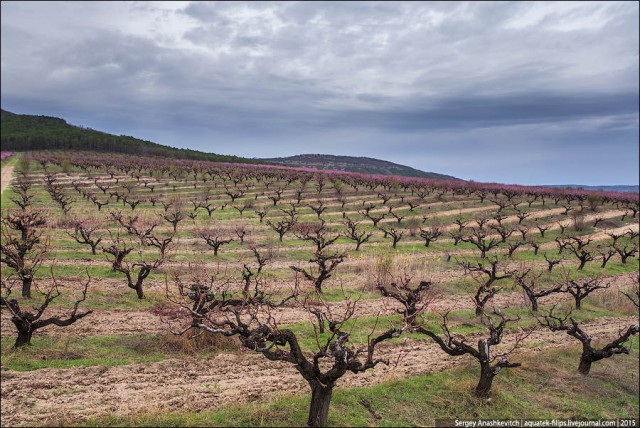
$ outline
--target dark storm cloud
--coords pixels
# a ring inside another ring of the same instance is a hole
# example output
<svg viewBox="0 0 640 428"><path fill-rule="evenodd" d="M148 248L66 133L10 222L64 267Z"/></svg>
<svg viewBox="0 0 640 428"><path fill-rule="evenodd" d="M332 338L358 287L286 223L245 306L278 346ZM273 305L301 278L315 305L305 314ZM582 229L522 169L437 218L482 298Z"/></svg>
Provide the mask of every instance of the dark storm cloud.
<svg viewBox="0 0 640 428"><path fill-rule="evenodd" d="M523 94L488 97L476 96L444 99L433 102L427 99L423 102L432 106L425 108L418 107L410 111L394 110L370 112L357 112L341 120L344 125L348 125L350 121L373 123L377 126L397 130L425 130L441 128L471 128L507 125L562 122L583 118L610 116L619 117L621 121L638 111L638 94L623 93L615 94L559 94L523 93Z"/></svg>
<svg viewBox="0 0 640 428"><path fill-rule="evenodd" d="M165 144L247 156L266 157L312 152L379 157L421 168L479 180L535 183L547 167L546 181L600 184L637 181L638 104L638 3L555 3L289 2L139 2L39 2L6 2L2 4L2 107L16 112L63 116L73 123L153 140ZM570 170L560 165L570 155L591 168ZM488 170L484 165L501 160L504 168Z"/></svg>

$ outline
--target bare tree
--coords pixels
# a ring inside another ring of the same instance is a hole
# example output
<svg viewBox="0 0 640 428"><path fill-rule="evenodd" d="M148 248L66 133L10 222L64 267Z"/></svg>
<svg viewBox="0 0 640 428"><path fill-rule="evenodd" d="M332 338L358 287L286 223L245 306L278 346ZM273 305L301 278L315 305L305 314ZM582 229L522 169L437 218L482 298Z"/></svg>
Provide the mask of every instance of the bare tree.
<svg viewBox="0 0 640 428"><path fill-rule="evenodd" d="M46 214L41 211L34 211L30 210L10 211L2 217L1 222L0 261L13 269L22 282L22 297L31 298L31 287L34 276L49 250L49 240L42 240L43 231L40 227L46 224L45 218Z"/></svg>
<svg viewBox="0 0 640 428"><path fill-rule="evenodd" d="M308 280L312 282L316 291L321 294L324 281L331 277L333 272L346 256L344 252L328 252L327 248L335 242L341 235L329 236L324 224L322 223L301 223L296 225L294 232L298 238L314 243L315 247L312 258L308 261L317 265L317 273L306 269L295 266L289 266L294 271L300 273Z"/></svg>
<svg viewBox="0 0 640 428"><path fill-rule="evenodd" d="M475 394L480 397L486 397L490 394L494 378L502 369L520 367L521 363L513 363L509 361L509 357L518 347L522 341L531 333L532 329L524 330L517 334L511 347L501 352L496 351L494 347L501 343L504 330L508 324L517 323L521 318L509 318L499 311L494 311L490 314L483 314L482 323L488 331L488 337L478 341L477 347L468 344L463 336L451 333L448 325L447 314L443 315L443 321L441 325L442 332L441 336L421 326L415 327L411 330L431 337L443 351L452 356L470 355L479 361L481 370L479 381L475 389Z"/></svg>
<svg viewBox="0 0 640 428"><path fill-rule="evenodd" d="M377 263L374 280L376 288L383 297L390 298L396 301L403 306L399 309L394 310L402 316L408 326L417 326L418 317L423 314L429 305L434 299L435 295L431 288L432 284L431 281L421 281L416 285L412 285L413 276L409 272L407 268L403 269L398 273L392 272L392 263Z"/></svg>
<svg viewBox="0 0 640 428"><path fill-rule="evenodd" d="M297 207L296 205L292 204L290 209L282 208L281 209L282 212L289 216L290 221L294 223L296 223L298 218Z"/></svg>
<svg viewBox="0 0 640 428"><path fill-rule="evenodd" d="M369 240L373 234L372 232L362 231L364 230L359 230L360 223L353 220L346 216L344 223L347 228L346 237L356 242L356 246L355 251L359 251L361 245Z"/></svg>
<svg viewBox="0 0 640 428"><path fill-rule="evenodd" d="M372 213L367 213L361 212L364 216L368 218L373 222L373 226L376 227L381 220L385 218L386 214L385 213L379 214L381 215L376 215Z"/></svg>
<svg viewBox="0 0 640 428"><path fill-rule="evenodd" d="M616 254L616 249L609 246L598 245L597 248L598 252L601 256L602 260L601 268L604 269L609 260Z"/></svg>
<svg viewBox="0 0 640 428"><path fill-rule="evenodd" d="M116 231L115 235L110 230L111 238L111 245L107 247L103 248L103 252L110 255L114 258L110 261L112 265L112 269L125 275L128 287L136 291L137 296L140 300L144 298L143 283L152 271L156 269L164 262L164 258L160 256L151 261L147 261L143 260L142 247L142 243L138 242L138 245L121 237L120 231ZM126 257L136 249L139 255L139 260L134 262L127 261Z"/></svg>
<svg viewBox="0 0 640 428"><path fill-rule="evenodd" d="M500 235L502 244L503 243L505 243L509 237L513 234L515 230L511 227L501 224L492 224L488 227L493 230L494 230Z"/></svg>
<svg viewBox="0 0 640 428"><path fill-rule="evenodd" d="M243 212L248 209L252 209L253 207L253 201L249 200L247 200L242 203L243 204L238 205L234 205L233 208L237 210L240 214L242 216L243 216Z"/></svg>
<svg viewBox="0 0 640 428"><path fill-rule="evenodd" d="M544 238L544 234L550 227L550 226L542 224L538 222L537 221L535 227L539 230L541 237Z"/></svg>
<svg viewBox="0 0 640 428"><path fill-rule="evenodd" d="M569 279L569 272L565 271L563 274L564 278L564 291L569 293L574 297L576 309L580 309L582 300L595 291L601 289L606 289L610 287L611 283L604 283L604 277L597 277L582 279Z"/></svg>
<svg viewBox="0 0 640 428"><path fill-rule="evenodd" d="M517 210L517 214L516 215L518 219L518 225L522 225L522 224L524 220L532 215L532 214L530 211L529 213L521 211L522 210Z"/></svg>
<svg viewBox="0 0 640 428"><path fill-rule="evenodd" d="M250 228L244 224L236 224L234 228L234 232L239 239L241 244L244 244L245 235L246 237L250 232Z"/></svg>
<svg viewBox="0 0 640 428"><path fill-rule="evenodd" d="M214 256L217 256L219 250L222 246L227 244L233 241L233 239L229 237L229 231L218 227L205 227L195 231L195 235L200 238L204 240L214 251Z"/></svg>
<svg viewBox="0 0 640 428"><path fill-rule="evenodd" d="M96 249L104 237L99 232L102 226L97 218L93 217L89 217L82 220L76 219L72 219L69 226L73 227L73 232L66 230L65 233L75 240L77 243L82 244L89 245L93 255L96 255Z"/></svg>
<svg viewBox="0 0 640 428"><path fill-rule="evenodd" d="M500 261L496 256L494 258L475 263L462 260L456 262L465 269L465 275L471 274L478 285L475 293L472 299L475 305L475 312L476 316L481 316L487 304L502 288L494 285L497 282L503 279L509 278L513 276L513 272L507 271L506 267L502 266Z"/></svg>
<svg viewBox="0 0 640 428"><path fill-rule="evenodd" d="M594 255L589 251L587 247L592 241L591 239L584 240L579 237L569 237L567 243L566 248L572 252L580 262L578 270L582 270L587 262L594 260Z"/></svg>
<svg viewBox="0 0 640 428"><path fill-rule="evenodd" d="M35 290L43 295L43 301L38 307L34 307L32 311L21 309L20 305L17 299L10 298L11 291L14 282L11 278L1 279L1 283L4 296L0 297L1 304L7 307L11 314L11 320L18 332L18 336L14 345L16 348L31 344L31 339L34 332L39 329L51 325L55 325L60 327L64 327L72 324L76 321L92 313L92 311L78 312L79 305L86 299L88 287L92 279L87 272L88 278L84 285L80 296L76 298L71 312L64 316L50 316L46 318L41 318L51 302L61 295L60 286L53 274L53 267L51 273L52 281L50 286L42 292L36 283Z"/></svg>
<svg viewBox="0 0 640 428"><path fill-rule="evenodd" d="M138 235L141 242L144 246L153 247L158 248L160 255L160 259L165 260L167 257L167 252L173 242L175 236L175 232L171 233L167 236L162 236L156 230L155 234L154 232L146 233Z"/></svg>
<svg viewBox="0 0 640 428"><path fill-rule="evenodd" d="M588 375L590 371L592 363L617 354L629 354L629 348L623 345L633 335L638 334L639 330L638 325L633 325L619 332L618 337L601 348L593 348L591 336L581 328L578 322L572 317L570 317L571 311L564 315L557 316L553 313L556 306L554 306L546 316L539 320L540 324L548 328L552 331L564 331L570 336L575 338L581 342L583 348L578 368L578 372L583 375ZM566 322L569 318L569 323Z"/></svg>
<svg viewBox="0 0 640 428"><path fill-rule="evenodd" d="M316 213L318 219L320 219L321 214L327 210L329 208L324 205L324 204L322 200L318 200L317 199L316 204L308 204L309 208L311 208L312 211Z"/></svg>
<svg viewBox="0 0 640 428"><path fill-rule="evenodd" d="M430 243L437 241L438 238L443 235L444 231L443 227L439 223L435 218L427 228L420 228L420 234L421 238L425 240L425 247L429 247Z"/></svg>
<svg viewBox="0 0 640 428"><path fill-rule="evenodd" d="M620 255L622 263L626 264L628 257L634 257L638 250L638 245L632 243L631 245L627 244L622 245L621 243L615 243L614 246L615 251Z"/></svg>
<svg viewBox="0 0 640 428"><path fill-rule="evenodd" d="M252 243L249 247L257 263L257 268L254 268L245 263L243 267L242 275L244 283L243 294L245 297L249 297L250 288L255 279L260 277L265 266L275 258L275 253L272 247L264 249L260 249ZM256 286L259 286L259 282L255 282Z"/></svg>
<svg viewBox="0 0 640 428"><path fill-rule="evenodd" d="M266 224L272 228L279 236L279 241L282 242L284 235L296 224L296 220L289 220L285 219L274 222L269 221L271 220L267 220Z"/></svg>
<svg viewBox="0 0 640 428"><path fill-rule="evenodd" d="M389 210L389 214L396 219L398 225L400 225L402 220L408 216L406 215L401 215L395 212L393 212L393 209L398 207L399 206L390 205L388 206Z"/></svg>
<svg viewBox="0 0 640 428"><path fill-rule="evenodd" d="M539 243L533 238L529 238L529 239L526 243L534 249L534 255L538 255L538 254L540 247L540 243Z"/></svg>
<svg viewBox="0 0 640 428"><path fill-rule="evenodd" d="M475 218L475 222L477 223L478 227L480 230L484 230L484 226L489 223L490 219L491 218L485 215L480 215Z"/></svg>
<svg viewBox="0 0 640 428"><path fill-rule="evenodd" d="M264 207L260 208L253 211L259 216L259 219L260 223L263 223L265 217L268 213L269 211L268 207Z"/></svg>
<svg viewBox="0 0 640 428"><path fill-rule="evenodd" d="M133 215L125 215L120 211L110 211L110 217L126 230L128 234L141 240L150 235L159 224L157 221L153 221L146 217L142 217L139 215L131 216Z"/></svg>
<svg viewBox="0 0 640 428"><path fill-rule="evenodd" d="M486 253L499 245L500 241L495 238L488 238L487 232L480 228L472 227L468 229L466 234L462 234L460 240L463 242L467 242L472 244L476 246L480 252L481 258L486 258Z"/></svg>
<svg viewBox="0 0 640 428"><path fill-rule="evenodd" d="M526 297L529 301L534 314L537 314L538 310L538 299L550 295L550 294L562 292L564 287L562 283L553 284L545 288L539 287L540 283L549 278L544 278L542 273L537 274L531 270L523 267L522 272L518 271L514 272L514 282L521 287Z"/></svg>
<svg viewBox="0 0 640 428"><path fill-rule="evenodd" d="M417 208L422 205L422 201L421 201L418 199L407 200L407 204L409 207L411 212L415 212L415 208Z"/></svg>
<svg viewBox="0 0 640 428"><path fill-rule="evenodd" d="M371 202L365 205L366 201L364 199L362 202L363 207L360 213L366 217L369 215L370 211L376 207L376 204L372 203Z"/></svg>
<svg viewBox="0 0 640 428"><path fill-rule="evenodd" d="M521 240L517 239L512 241L508 243L508 257L512 258L516 250L520 247L524 245L528 242Z"/></svg>
<svg viewBox="0 0 640 428"><path fill-rule="evenodd" d="M282 197L282 192L283 194L284 190L283 188L279 188L275 189L275 194L268 196L268 199L272 200L273 204L273 206L276 206L279 201L280 201Z"/></svg>
<svg viewBox="0 0 640 428"><path fill-rule="evenodd" d="M386 238L387 235L392 237L392 248L396 248L398 242L402 239L404 232L392 226L388 226L386 227L381 227L379 228L384 234Z"/></svg>
<svg viewBox="0 0 640 428"><path fill-rule="evenodd" d="M562 261L562 259L550 259L548 258L546 253L545 252L544 257L548 265L547 271L551 272L554 266L560 264Z"/></svg>
<svg viewBox="0 0 640 428"><path fill-rule="evenodd" d="M522 241L526 241L527 238L526 237L530 230L528 227L524 226L519 226L516 230L521 233Z"/></svg>
<svg viewBox="0 0 640 428"><path fill-rule="evenodd" d="M460 241L461 241L462 237L462 233L458 230L455 230L450 232L449 231L448 235L454 242L454 246L457 246Z"/></svg>
<svg viewBox="0 0 640 428"><path fill-rule="evenodd" d="M44 177L47 178L47 183L45 183L45 188L50 195L53 201L57 203L63 211L66 216L70 212L71 205L74 201L72 198L65 194L62 185L56 182L57 179L54 177Z"/></svg>
<svg viewBox="0 0 640 428"><path fill-rule="evenodd" d="M18 206L24 211L28 209L31 206L34 196L28 192L32 188L32 183L23 177L18 177L12 185L11 188L15 196L11 198L11 201Z"/></svg>
<svg viewBox="0 0 640 428"><path fill-rule="evenodd" d="M612 245L614 247L618 240L619 239L625 236L625 233L617 234L614 232L606 232L607 235L613 240Z"/></svg>
<svg viewBox="0 0 640 428"><path fill-rule="evenodd" d="M357 302L346 300L343 315L335 315L327 304L323 308L315 307L328 322L329 333L321 338L313 313L306 307L310 314L318 349L310 355L301 348L297 335L292 330L280 327L271 313L275 308L282 307L285 301L296 296L297 290L279 302L275 301L263 284L256 278L257 284L250 295L243 297L240 304L236 304L227 285L194 285L187 289L178 285L178 294L168 291L169 299L175 302L191 314L182 328L171 330L175 334L184 334L194 328L228 336L238 336L244 348L258 352L271 361L290 362L310 386L312 394L307 426L326 426L332 393L337 381L348 372L359 373L373 368L379 364L389 364L387 360L374 359L375 348L380 342L401 336L402 328L391 328L381 333L376 333L377 324L369 335L364 346L352 345L349 341L351 333L345 330L346 323L355 315Z"/></svg>
<svg viewBox="0 0 640 428"><path fill-rule="evenodd" d="M181 200L179 200L172 204L172 205L169 209L165 210L165 213L161 215L163 219L171 224L173 228L173 232L176 233L178 223L185 219L185 212L183 204Z"/></svg>
<svg viewBox="0 0 640 428"><path fill-rule="evenodd" d="M223 192L231 198L231 203L234 203L236 199L237 199L243 196L245 192L243 190L237 189L229 189L229 187L225 185L225 192Z"/></svg>

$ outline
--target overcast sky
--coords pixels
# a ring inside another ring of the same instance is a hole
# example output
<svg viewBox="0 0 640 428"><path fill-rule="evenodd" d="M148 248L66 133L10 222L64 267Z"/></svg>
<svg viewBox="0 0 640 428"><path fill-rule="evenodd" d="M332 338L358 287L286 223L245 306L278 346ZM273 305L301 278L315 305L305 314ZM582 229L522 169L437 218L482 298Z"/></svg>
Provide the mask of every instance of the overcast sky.
<svg viewBox="0 0 640 428"><path fill-rule="evenodd" d="M271 157L313 153L375 157L469 180L527 184L638 184L639 164L639 9L638 2L451 3L397 2L282 2L10 2L1 4L1 107L17 113L59 116L69 122L117 134L131 135L170 146L251 157Z"/></svg>

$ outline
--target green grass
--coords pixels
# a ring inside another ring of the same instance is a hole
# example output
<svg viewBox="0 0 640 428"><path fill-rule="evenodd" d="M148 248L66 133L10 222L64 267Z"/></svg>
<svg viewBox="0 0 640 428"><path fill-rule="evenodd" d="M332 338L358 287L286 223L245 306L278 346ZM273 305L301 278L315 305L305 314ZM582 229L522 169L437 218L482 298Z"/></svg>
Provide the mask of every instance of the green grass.
<svg viewBox="0 0 640 428"><path fill-rule="evenodd" d="M214 355L222 350L231 351L236 349L221 339L220 349L213 347L208 350L187 347L182 348L182 343L190 340L185 337L175 338L169 332L157 334L117 335L74 337L39 337L35 333L31 346L13 349L14 337L3 337L1 341L2 353L2 368L18 371L30 371L46 368L63 368L97 366L114 366L159 361L167 359L184 357L185 353L181 349L189 349L192 354L205 358Z"/></svg>
<svg viewBox="0 0 640 428"><path fill-rule="evenodd" d="M593 364L591 375L586 377L579 375L576 370L580 351L574 346L545 351L517 359L524 364L521 368L504 370L495 378L491 400L476 398L472 392L478 378L478 367L473 364L459 368L425 375L390 381L370 387L348 388L337 387L334 391L328 422L330 426L433 426L436 419L511 419L576 418L599 419L637 418L639 406L638 399L638 348L636 339L632 355L620 355ZM311 394L300 396L277 396L270 402L223 406L218 410L199 412L158 412L130 417L111 416L82 422L84 426L305 426ZM368 401L380 419L376 419L361 403L362 399Z"/></svg>

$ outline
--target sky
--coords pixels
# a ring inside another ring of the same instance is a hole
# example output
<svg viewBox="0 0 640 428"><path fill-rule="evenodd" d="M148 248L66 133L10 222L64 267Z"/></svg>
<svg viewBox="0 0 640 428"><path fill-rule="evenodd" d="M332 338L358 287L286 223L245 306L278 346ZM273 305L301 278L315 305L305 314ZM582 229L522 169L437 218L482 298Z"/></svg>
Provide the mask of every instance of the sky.
<svg viewBox="0 0 640 428"><path fill-rule="evenodd" d="M117 134L129 135L171 146L249 157L275 157L311 153L373 157L468 180L522 184L638 185L639 177L639 2L130 2L8 2L1 2L1 108L17 113L63 117L70 123Z"/></svg>

